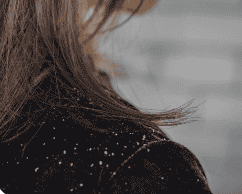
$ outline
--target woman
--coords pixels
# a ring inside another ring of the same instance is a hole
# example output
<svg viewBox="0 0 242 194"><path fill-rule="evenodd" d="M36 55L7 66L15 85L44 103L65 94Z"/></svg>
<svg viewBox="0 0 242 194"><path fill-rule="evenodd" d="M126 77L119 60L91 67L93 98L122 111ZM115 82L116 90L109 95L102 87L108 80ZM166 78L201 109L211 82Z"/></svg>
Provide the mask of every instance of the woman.
<svg viewBox="0 0 242 194"><path fill-rule="evenodd" d="M0 169L1 173L0 188L4 193L51 193L55 192L68 193L176 193L180 192L189 193L212 193L208 185L206 176L200 163L196 157L189 149L171 140L158 126L170 126L188 123L188 114L195 112L190 109L184 110L187 105L170 111L160 111L156 113L147 113L147 110L140 111L115 91L112 84L116 76L108 67L105 72L99 71L102 58L98 58L95 45L99 38L107 34L107 25L116 13L131 13L130 19L134 14L139 15L146 14L156 5L155 1L150 2L142 0L132 3L122 0L97 0L93 1L81 0L66 0L62 1L44 0L5 0L0 2L1 12L1 95L1 125L0 129L1 147ZM116 25L111 31L116 29Z"/></svg>

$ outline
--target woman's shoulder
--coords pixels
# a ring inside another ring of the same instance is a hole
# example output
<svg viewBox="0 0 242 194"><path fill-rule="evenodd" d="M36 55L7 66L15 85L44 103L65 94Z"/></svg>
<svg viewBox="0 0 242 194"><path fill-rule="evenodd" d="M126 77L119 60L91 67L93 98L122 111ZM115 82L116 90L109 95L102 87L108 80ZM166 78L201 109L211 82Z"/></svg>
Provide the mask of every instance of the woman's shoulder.
<svg viewBox="0 0 242 194"><path fill-rule="evenodd" d="M157 140L144 145L125 161L122 163L110 180L111 187L116 191L118 187L122 188L122 182L128 182L135 188L134 191L146 191L148 193L158 193L162 191L166 191L168 193L173 192L184 191L185 193L189 192L208 193L212 193L209 187L205 173L199 161L195 155L188 148L181 144L173 141L167 140Z"/></svg>

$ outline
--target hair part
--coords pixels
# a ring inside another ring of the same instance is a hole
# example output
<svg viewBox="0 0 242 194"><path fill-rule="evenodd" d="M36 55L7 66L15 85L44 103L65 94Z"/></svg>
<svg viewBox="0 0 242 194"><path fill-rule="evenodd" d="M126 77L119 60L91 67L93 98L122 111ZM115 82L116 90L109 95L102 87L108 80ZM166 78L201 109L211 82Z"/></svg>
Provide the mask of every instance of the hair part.
<svg viewBox="0 0 242 194"><path fill-rule="evenodd" d="M68 109L68 106L61 104L62 94L61 89L71 90L75 88L84 94L83 98L78 103L72 99L75 106L83 110L87 108L99 117L106 120L111 119L118 122L121 119L127 119L136 123L141 123L150 131L152 127L157 133L163 133L158 126L173 126L188 123L196 120L188 121L188 115L195 112L197 107L187 108L193 100L182 106L169 111L153 110L149 113L139 110L123 99L112 89L108 89L100 83L94 64L93 57L87 44L99 33L106 33L108 30L101 31L104 25L115 12L121 11L126 0L97 0L93 16L85 23L80 27L80 21L77 8L79 0L64 0L60 1L48 0L6 0L0 2L0 49L0 92L0 135L2 143L10 142L29 130L32 125L38 125L37 120L46 109L45 107L61 106ZM47 99L48 92L40 88L41 83L48 77L51 77L57 89L57 96L44 101L43 98ZM37 104L42 104L38 110L35 106L28 114L22 110L24 106L33 96ZM142 6L145 0L141 0L135 9L132 9L132 14L124 23L109 30L114 30L126 23L132 16L138 13ZM16 117L26 115L28 120L23 122L23 127L18 126L10 127L15 123ZM92 99L90 105L84 104L85 99ZM94 29L90 35L90 26ZM15 127L18 133L13 133ZM92 22L97 23L93 27Z"/></svg>

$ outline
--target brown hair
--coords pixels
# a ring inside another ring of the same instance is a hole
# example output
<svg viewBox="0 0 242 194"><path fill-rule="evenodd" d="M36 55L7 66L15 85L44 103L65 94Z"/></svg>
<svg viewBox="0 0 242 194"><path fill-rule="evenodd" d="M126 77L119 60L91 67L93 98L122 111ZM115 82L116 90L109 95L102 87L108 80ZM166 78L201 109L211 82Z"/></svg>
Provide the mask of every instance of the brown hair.
<svg viewBox="0 0 242 194"><path fill-rule="evenodd" d="M35 106L28 115L23 123L29 127L21 126L10 127L14 124L17 117L26 114L23 110L24 105L34 96L35 102L46 104L52 107L56 104L61 105L62 93L60 89L66 88L70 89L75 88L86 95L78 102L72 101L76 106L83 110L89 107L89 111L92 111L99 117L106 120L111 119L117 122L121 119L127 119L136 123L140 123L148 129L153 128L157 133L162 132L158 126L170 126L188 123L188 115L195 112L191 109L183 110L192 103L190 101L186 106L168 111L159 111L156 113L146 113L139 110L123 99L112 89L105 87L99 80L94 66L93 57L87 43L99 33L103 33L101 30L112 14L124 9L125 0L96 0L94 15L81 27L77 24L79 20L76 8L82 0L65 0L61 1L49 0L6 0L0 2L0 66L0 135L2 143L11 141L26 132L31 125L38 125L37 119L45 109L43 105L39 110ZM57 98L50 96L48 92L40 88L40 84L48 77L53 77L58 92ZM127 22L134 14L138 14L145 13L142 6L145 0L140 0L136 7L125 10L132 13L130 18L122 24L111 29L113 30ZM94 27L93 33L89 34L87 29L97 16L100 20ZM84 103L84 99L92 99L92 107ZM17 133L12 133L14 128L17 128ZM100 10L104 9L101 16L100 15ZM49 95L50 99L43 101ZM54 102L54 99L58 99L58 101ZM23 127L25 129L20 132Z"/></svg>

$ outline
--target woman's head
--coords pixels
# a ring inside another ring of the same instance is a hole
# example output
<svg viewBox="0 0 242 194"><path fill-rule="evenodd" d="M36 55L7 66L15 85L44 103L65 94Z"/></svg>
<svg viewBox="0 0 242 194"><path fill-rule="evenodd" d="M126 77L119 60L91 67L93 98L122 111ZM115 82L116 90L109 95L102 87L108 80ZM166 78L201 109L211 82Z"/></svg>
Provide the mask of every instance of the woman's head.
<svg viewBox="0 0 242 194"><path fill-rule="evenodd" d="M168 111L159 111L159 114L151 114L142 112L132 106L118 95L112 88L108 79L104 80L99 74L95 61L99 60L98 63L102 63L102 59L97 58L95 44L99 37L109 32L101 33L108 27L104 26L109 23L109 19L113 19L115 15L124 12L131 14L130 18L135 14L145 14L155 5L156 1L147 4L148 1L141 0L136 3L131 3L125 0L97 0L93 1L83 0L65 0L61 1L47 0L7 0L0 3L1 25L0 33L1 39L0 44L1 48L0 53L1 82L0 131L1 142L6 142L11 141L28 130L26 126L22 132L22 127L18 126L15 135L7 136L14 128L7 126L18 116L24 115L23 106L28 100L34 96L36 100L36 104L45 104L45 106L34 107L28 115L28 119L25 123L31 125L34 121L46 108L42 107L52 107L58 104L64 106L60 103L63 96L61 89L67 89L76 88L85 95L82 99L92 99L93 104L90 110L97 114L104 119L112 118L117 121L121 118L125 118L137 123L140 122L148 128L150 127L159 132L158 126L169 126L181 124L187 119L187 115L195 111L183 111L185 107ZM48 91L41 90L40 85L47 77L51 77L55 82L57 93L56 98L49 95ZM87 105L80 100L73 104L83 110ZM87 12L93 7L93 15L86 20ZM45 99L37 97L44 94Z"/></svg>

